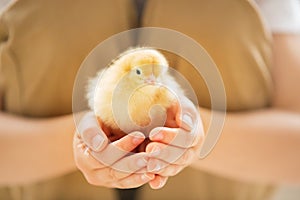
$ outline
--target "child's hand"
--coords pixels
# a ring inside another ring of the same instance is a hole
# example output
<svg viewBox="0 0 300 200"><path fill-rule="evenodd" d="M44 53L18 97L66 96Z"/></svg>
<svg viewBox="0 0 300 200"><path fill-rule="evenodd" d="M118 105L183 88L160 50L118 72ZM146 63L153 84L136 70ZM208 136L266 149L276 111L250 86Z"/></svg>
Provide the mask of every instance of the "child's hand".
<svg viewBox="0 0 300 200"><path fill-rule="evenodd" d="M186 98L182 98L181 102L168 110L168 120L169 127L175 127L175 123L180 127L178 128L159 127L152 130L149 137L152 142L147 145L146 152L150 154L150 158L147 165L148 172L157 174L156 175L155 179L149 182L150 186L155 189L161 188L166 183L167 177L176 175L187 166L191 164L199 155L200 148L203 142L204 137L204 133L201 119L198 111L191 101Z"/></svg>
<svg viewBox="0 0 300 200"><path fill-rule="evenodd" d="M128 155L131 151L144 141L145 138L143 134L139 132L133 132L111 143L109 141L103 130L99 128L97 121L92 113L89 113L84 116L79 125L78 130L74 137L74 145L73 145L75 160L77 166L82 172L89 183L94 185L117 188L131 188L138 187L154 179L154 173L147 173L146 167L148 160L148 154L144 152Z"/></svg>

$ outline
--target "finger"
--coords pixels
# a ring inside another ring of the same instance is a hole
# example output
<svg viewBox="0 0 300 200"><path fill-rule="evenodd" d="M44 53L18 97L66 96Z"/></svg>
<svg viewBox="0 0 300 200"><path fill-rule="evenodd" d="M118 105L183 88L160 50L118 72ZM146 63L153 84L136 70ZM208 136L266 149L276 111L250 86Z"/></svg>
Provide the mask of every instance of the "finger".
<svg viewBox="0 0 300 200"><path fill-rule="evenodd" d="M182 97L178 103L179 104L177 104L179 108L178 108L176 116L176 121L179 126L184 129L189 131L193 129L194 129L195 126L198 126L199 115L198 111L193 103L186 97Z"/></svg>
<svg viewBox="0 0 300 200"><path fill-rule="evenodd" d="M100 152L93 152L92 150L91 154L94 155L92 156L102 163L107 166L110 166L123 157L129 153L144 141L145 137L143 133L139 132L133 132L129 134L120 139L113 142L108 145L105 149Z"/></svg>
<svg viewBox="0 0 300 200"><path fill-rule="evenodd" d="M89 154L86 153L87 148L88 148L83 142L83 141L75 136L74 137L73 144L74 154L74 158L76 166L82 171L84 172L89 171L96 169L100 169L106 167L98 161Z"/></svg>
<svg viewBox="0 0 300 200"><path fill-rule="evenodd" d="M147 163L144 162L145 158L142 157L145 155L136 156L137 155L136 153L135 158L131 158L125 161L120 163L120 164L124 164L128 167L130 167L134 166L133 168L129 169L122 169L124 168L119 169L120 167L111 166L102 168L103 169L98 169L91 171L90 170L87 174L89 178L93 182L105 182L109 184L112 183L120 181L120 180L130 176L133 174L142 174L147 173L146 167ZM133 163L135 164L129 164L129 161Z"/></svg>
<svg viewBox="0 0 300 200"><path fill-rule="evenodd" d="M161 175L156 175L154 179L149 182L149 184L152 189L159 189L163 187L166 183L168 179L168 177L160 176Z"/></svg>
<svg viewBox="0 0 300 200"><path fill-rule="evenodd" d="M108 143L108 139L103 131L98 128L93 127L89 127L83 131L81 135L82 137L82 139L86 145L94 151L98 152L102 150L106 147Z"/></svg>
<svg viewBox="0 0 300 200"><path fill-rule="evenodd" d="M90 172L88 176L91 176L95 179L92 181L96 182L97 179L99 183L104 181L110 183L117 182L120 180L130 176L133 174L142 174L147 173L146 167L147 165L148 159L148 155L144 152L140 153L134 154L133 155L123 158L116 163L112 166L110 166L100 169L96 169L91 172Z"/></svg>
<svg viewBox="0 0 300 200"><path fill-rule="evenodd" d="M162 176L168 177L177 175L180 171L181 171L186 167L185 165L169 164L163 161L158 159L150 158L148 162L147 168L148 172L158 174Z"/></svg>
<svg viewBox="0 0 300 200"><path fill-rule="evenodd" d="M128 176L133 173L145 173L149 158L147 153L143 152L139 153L138 153L128 156L125 157L116 162L112 167L114 169L113 176L117 179L122 179Z"/></svg>
<svg viewBox="0 0 300 200"><path fill-rule="evenodd" d="M176 116L178 108L178 103L175 103L173 104L167 109L166 114L167 112L167 116L164 127L176 128L179 128L179 126L176 121Z"/></svg>
<svg viewBox="0 0 300 200"><path fill-rule="evenodd" d="M122 189L128 188L136 188L141 186L147 183L155 178L155 175L151 173L135 173L137 174L133 174L128 177L127 177L116 182L115 181L114 187Z"/></svg>
<svg viewBox="0 0 300 200"><path fill-rule="evenodd" d="M108 143L108 139L106 135L102 129L101 129L95 116L94 113L90 112L89 111L82 119L78 127L78 131L82 139L88 147L92 149L94 151L101 151Z"/></svg>
<svg viewBox="0 0 300 200"><path fill-rule="evenodd" d="M147 144L146 152L149 153L149 157L158 159L162 160L167 163L172 164L183 165L190 164L191 160L193 160L195 155L196 155L195 150L192 148L187 148L189 149L176 147L173 146L155 142L154 142Z"/></svg>
<svg viewBox="0 0 300 200"><path fill-rule="evenodd" d="M154 157L150 157L148 161L147 168L148 172L151 172L159 174L163 172L168 174L162 174L165 176L171 176L176 174L185 167L189 165L197 158L197 154L195 149L188 149L174 162L170 162L172 163L167 162L167 161L160 158ZM171 168L174 168L170 171L168 171ZM169 172L164 172L165 170L167 171Z"/></svg>
<svg viewBox="0 0 300 200"><path fill-rule="evenodd" d="M173 128L161 127L157 127L150 132L149 136L150 140L167 144L171 144L171 145L184 148L188 148L194 146L198 143L200 138L202 134L198 133L196 130L190 132L185 130L181 128Z"/></svg>
<svg viewBox="0 0 300 200"><path fill-rule="evenodd" d="M149 157L154 158L160 159L168 163L174 163L183 155L186 150L185 148L174 147L174 146L156 142L152 142L148 144L146 148L146 153L149 153Z"/></svg>

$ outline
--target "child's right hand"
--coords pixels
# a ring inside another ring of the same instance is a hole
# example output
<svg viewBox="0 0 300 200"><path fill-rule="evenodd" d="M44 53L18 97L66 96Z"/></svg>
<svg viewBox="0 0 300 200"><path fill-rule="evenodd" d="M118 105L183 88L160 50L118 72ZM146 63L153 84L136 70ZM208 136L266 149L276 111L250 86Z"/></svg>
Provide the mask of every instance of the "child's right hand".
<svg viewBox="0 0 300 200"><path fill-rule="evenodd" d="M125 136L120 139L110 143L105 133L98 125L98 123L93 113L90 112L84 115L77 128L77 130L74 136L73 145L74 156L76 165L82 172L89 183L93 185L102 186L113 188L134 188L145 184L154 179L155 175L151 173L147 173L148 154L144 152L128 155L129 153L145 140L145 136L139 132L133 132Z"/></svg>

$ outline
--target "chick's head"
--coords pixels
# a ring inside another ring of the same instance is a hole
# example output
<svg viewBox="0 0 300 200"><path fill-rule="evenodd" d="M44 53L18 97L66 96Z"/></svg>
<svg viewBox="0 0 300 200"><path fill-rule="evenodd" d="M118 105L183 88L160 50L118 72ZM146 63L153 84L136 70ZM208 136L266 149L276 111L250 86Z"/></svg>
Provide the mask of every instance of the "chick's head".
<svg viewBox="0 0 300 200"><path fill-rule="evenodd" d="M153 85L161 81L160 80L167 71L168 66L168 62L162 54L155 50L151 49L140 48L133 51L129 51L124 55L120 58L119 63L122 63L123 67L123 72L131 82L137 85L146 84L151 84Z"/></svg>

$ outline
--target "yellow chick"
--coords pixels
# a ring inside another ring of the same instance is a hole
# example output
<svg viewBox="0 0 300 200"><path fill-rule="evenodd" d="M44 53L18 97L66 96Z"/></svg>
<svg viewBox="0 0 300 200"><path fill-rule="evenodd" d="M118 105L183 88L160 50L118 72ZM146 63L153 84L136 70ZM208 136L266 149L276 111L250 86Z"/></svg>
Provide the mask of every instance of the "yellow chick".
<svg viewBox="0 0 300 200"><path fill-rule="evenodd" d="M150 48L135 48L127 51L122 54L105 69L100 71L89 83L87 97L89 102L89 106L94 112L100 123L110 130L109 132L114 133L115 137L109 137L117 139L125 134L134 131L141 131L147 136L152 129L158 126L164 126L166 118L166 110L177 101L178 97L184 94L182 89L172 76L168 73L168 63L165 57L157 50Z"/></svg>

